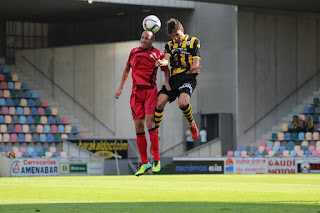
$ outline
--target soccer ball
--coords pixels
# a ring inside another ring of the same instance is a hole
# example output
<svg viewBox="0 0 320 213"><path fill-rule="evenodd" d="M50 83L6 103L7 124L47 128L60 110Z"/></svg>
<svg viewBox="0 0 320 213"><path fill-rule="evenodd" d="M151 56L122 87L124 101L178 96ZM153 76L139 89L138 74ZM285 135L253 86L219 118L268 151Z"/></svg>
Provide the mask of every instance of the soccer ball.
<svg viewBox="0 0 320 213"><path fill-rule="evenodd" d="M145 18L144 19L142 23L143 29L146 30L152 31L153 33L157 33L159 30L161 26L161 22L157 16L153 15L150 15Z"/></svg>

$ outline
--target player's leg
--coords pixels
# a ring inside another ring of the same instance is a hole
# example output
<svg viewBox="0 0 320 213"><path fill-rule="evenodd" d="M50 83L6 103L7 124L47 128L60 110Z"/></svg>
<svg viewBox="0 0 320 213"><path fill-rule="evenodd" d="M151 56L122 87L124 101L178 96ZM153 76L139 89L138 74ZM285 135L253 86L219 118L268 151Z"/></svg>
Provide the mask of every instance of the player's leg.
<svg viewBox="0 0 320 213"><path fill-rule="evenodd" d="M160 157L159 148L159 142L158 133L155 127L154 116L154 114L148 114L150 115L146 115L146 121L149 134L151 143L150 150L150 152L153 156L153 161L154 159L152 171L155 172L159 172L161 169Z"/></svg>
<svg viewBox="0 0 320 213"><path fill-rule="evenodd" d="M159 133L159 130L160 126L163 116L163 111L165 106L169 100L169 96L168 95L163 93L159 93L157 103L155 110L155 127Z"/></svg>
<svg viewBox="0 0 320 213"><path fill-rule="evenodd" d="M154 156L153 171L156 172L160 171L161 168L160 163L159 143L158 132L155 127L155 109L157 101L157 90L155 87L154 89L146 91L147 94L145 102L146 123L150 138L151 144L150 149L150 153Z"/></svg>
<svg viewBox="0 0 320 213"><path fill-rule="evenodd" d="M192 107L190 103L190 98L193 91L195 89L196 83L195 79L189 79L180 87L179 88L180 93L178 101L179 108L181 109L185 118L187 119L189 128L191 132L193 140L194 139L195 141L197 139L199 135L199 131L194 120L193 115Z"/></svg>
<svg viewBox="0 0 320 213"><path fill-rule="evenodd" d="M139 169L134 175L139 176L143 174L152 167L148 160L147 151L147 141L144 130L145 117L144 110L144 106L140 104L138 103L140 103L139 98L139 92L134 91L131 95L130 102L132 114L134 120L136 133L137 137L137 144L140 155L141 161L141 165Z"/></svg>

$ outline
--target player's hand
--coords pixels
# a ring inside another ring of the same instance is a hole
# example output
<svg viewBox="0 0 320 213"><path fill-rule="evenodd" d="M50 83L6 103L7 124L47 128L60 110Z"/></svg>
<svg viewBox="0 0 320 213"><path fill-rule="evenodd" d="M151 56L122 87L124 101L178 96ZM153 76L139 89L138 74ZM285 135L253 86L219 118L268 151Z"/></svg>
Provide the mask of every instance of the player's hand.
<svg viewBox="0 0 320 213"><path fill-rule="evenodd" d="M164 81L163 85L167 90L168 91L172 90L171 89L170 85L168 81Z"/></svg>
<svg viewBox="0 0 320 213"><path fill-rule="evenodd" d="M115 98L118 99L120 96L122 92L122 89L121 88L117 89L117 90L115 94Z"/></svg>
<svg viewBox="0 0 320 213"><path fill-rule="evenodd" d="M191 67L189 71L185 72L188 74L193 74L198 73L196 74L201 74L200 71L201 66L193 66L195 67Z"/></svg>
<svg viewBox="0 0 320 213"><path fill-rule="evenodd" d="M156 68L157 67L161 66L161 60L159 58L155 63Z"/></svg>

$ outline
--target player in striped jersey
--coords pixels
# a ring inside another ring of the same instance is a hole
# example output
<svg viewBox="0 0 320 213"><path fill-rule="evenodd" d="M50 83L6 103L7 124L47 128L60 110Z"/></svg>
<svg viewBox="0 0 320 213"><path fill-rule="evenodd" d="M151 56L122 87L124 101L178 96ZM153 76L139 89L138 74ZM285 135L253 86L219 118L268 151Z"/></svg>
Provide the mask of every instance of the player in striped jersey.
<svg viewBox="0 0 320 213"><path fill-rule="evenodd" d="M178 96L178 104L188 122L189 127L193 140L197 139L199 135L199 131L193 118L192 107L190 103L190 98L196 86L196 78L200 70L201 66L199 66L200 60L200 55L199 51L200 47L200 41L195 37L191 37L187 34L184 34L184 29L182 25L178 20L172 18L167 21L167 33L171 36L172 40L167 43L165 47L165 60L158 60L155 66L167 66L170 60L171 70L171 76L169 81L170 87L169 91L164 85L159 92L157 104L155 111L155 125L159 132L160 123L161 123L164 108L167 102L173 102Z"/></svg>

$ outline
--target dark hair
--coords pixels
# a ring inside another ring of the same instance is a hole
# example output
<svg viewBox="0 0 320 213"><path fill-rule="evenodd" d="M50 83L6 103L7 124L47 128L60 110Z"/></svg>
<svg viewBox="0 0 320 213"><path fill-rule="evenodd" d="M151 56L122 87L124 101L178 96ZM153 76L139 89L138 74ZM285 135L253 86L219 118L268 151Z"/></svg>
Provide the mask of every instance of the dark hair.
<svg viewBox="0 0 320 213"><path fill-rule="evenodd" d="M167 28L167 34L170 35L174 32L178 30L182 30L183 28L182 24L181 23L181 22L176 19L172 18L171 18L167 21L166 25L167 24L166 30Z"/></svg>

